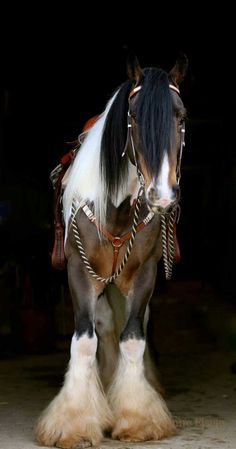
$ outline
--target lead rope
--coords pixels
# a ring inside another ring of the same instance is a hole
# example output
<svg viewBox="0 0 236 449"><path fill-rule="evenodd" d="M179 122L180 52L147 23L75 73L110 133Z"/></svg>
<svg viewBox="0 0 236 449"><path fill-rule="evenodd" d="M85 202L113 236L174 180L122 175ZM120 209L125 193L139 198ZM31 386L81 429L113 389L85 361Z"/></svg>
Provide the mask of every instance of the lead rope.
<svg viewBox="0 0 236 449"><path fill-rule="evenodd" d="M172 276L172 271L175 258L175 229L174 229L176 218L178 222L179 214L180 210L178 204L171 212L167 221L166 215L162 213L160 217L161 221L162 239L163 254L163 258L165 274L166 279L170 280ZM183 149L185 145L185 123L183 123L181 129L181 135L180 150L178 162L177 166L176 175L177 184L180 185L181 169L181 163L182 159ZM174 90L174 86L170 85L170 89ZM176 91L179 93L178 88Z"/></svg>
<svg viewBox="0 0 236 449"><path fill-rule="evenodd" d="M175 232L174 227L176 220L176 216L177 212L175 207L171 212L168 218L166 214L162 214L160 215L162 235L162 240L163 260L166 280L170 280L172 276L173 265L175 258Z"/></svg>
<svg viewBox="0 0 236 449"><path fill-rule="evenodd" d="M139 214L141 205L141 199L144 189L141 185L137 196L137 200L135 205L134 216L131 234L130 238L128 242L126 251L122 261L115 273L111 277L104 278L100 276L93 270L85 253L78 230L77 224L75 218L77 211L73 200L72 207L72 226L74 233L75 239L82 259L88 271L94 279L103 283L108 284L112 282L120 275L124 268L127 262L131 252L137 231Z"/></svg>

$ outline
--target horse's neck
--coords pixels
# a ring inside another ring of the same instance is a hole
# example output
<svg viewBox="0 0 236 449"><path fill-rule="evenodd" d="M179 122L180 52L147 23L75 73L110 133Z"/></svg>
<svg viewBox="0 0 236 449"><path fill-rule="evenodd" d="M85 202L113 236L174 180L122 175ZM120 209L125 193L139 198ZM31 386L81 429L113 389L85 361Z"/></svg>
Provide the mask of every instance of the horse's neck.
<svg viewBox="0 0 236 449"><path fill-rule="evenodd" d="M114 235L121 235L125 233L130 227L132 223L133 216L132 211L130 204L130 195L116 208L113 203L109 200L107 211L106 229Z"/></svg>
<svg viewBox="0 0 236 449"><path fill-rule="evenodd" d="M120 188L116 199L108 199L106 224L112 234L119 235L124 233L132 226L133 218L133 212L135 201L137 198L140 185L138 181L136 167L128 161L128 176L127 181L124 186Z"/></svg>
<svg viewBox="0 0 236 449"><path fill-rule="evenodd" d="M125 234L131 231L132 227L134 224L134 217L136 217L138 224L142 223L144 219L146 219L149 213L147 206L145 201L141 201L140 209L138 215L135 212L135 207L136 203L134 203L130 207L130 195L120 204L117 209L109 200L107 210L106 223L104 229L109 232L114 236L120 236Z"/></svg>

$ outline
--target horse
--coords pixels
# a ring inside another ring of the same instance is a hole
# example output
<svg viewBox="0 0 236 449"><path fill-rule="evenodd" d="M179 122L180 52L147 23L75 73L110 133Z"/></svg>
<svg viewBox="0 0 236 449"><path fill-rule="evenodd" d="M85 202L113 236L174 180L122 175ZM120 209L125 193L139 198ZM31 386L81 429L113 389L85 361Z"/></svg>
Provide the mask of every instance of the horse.
<svg viewBox="0 0 236 449"><path fill-rule="evenodd" d="M87 130L67 175L62 199L65 230L65 248L68 282L74 313L74 332L71 339L70 358L62 387L56 396L41 414L36 423L35 436L38 443L47 446L54 446L66 449L98 444L106 434L117 440L132 442L163 439L176 434L175 422L163 396L156 367L151 358L147 342L147 328L149 317L149 303L155 287L158 265L164 253L168 255L172 247L167 245L168 232L163 240L163 222L168 223L171 217L176 217L180 198L180 165L184 140L184 130L186 110L181 99L179 86L185 77L188 64L186 55L180 55L170 71L155 67L141 67L136 55L130 55L127 59L127 79L114 92L108 101L104 110Z"/></svg>

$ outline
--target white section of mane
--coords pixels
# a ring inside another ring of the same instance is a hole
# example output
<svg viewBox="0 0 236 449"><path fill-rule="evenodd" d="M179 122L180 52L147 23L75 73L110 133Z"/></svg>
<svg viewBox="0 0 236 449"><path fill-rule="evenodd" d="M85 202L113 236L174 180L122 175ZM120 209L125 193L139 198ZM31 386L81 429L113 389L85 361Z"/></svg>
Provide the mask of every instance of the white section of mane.
<svg viewBox="0 0 236 449"><path fill-rule="evenodd" d="M100 178L100 157L102 133L105 121L110 108L115 98L116 94L115 94L108 103L105 111L101 114L99 119L95 123L89 130L77 154L70 171L63 197L63 207L66 230L66 234L69 219L71 214L71 206L73 200L78 201L84 200L91 201L96 201L98 197L100 197L103 192L103 184Z"/></svg>
<svg viewBox="0 0 236 449"><path fill-rule="evenodd" d="M101 114L99 118L89 130L74 160L69 172L63 197L63 209L66 231L65 238L68 230L68 224L71 214L71 206L74 199L77 208L82 200L90 202L94 202L94 214L99 224L104 226L106 221L105 219L108 196L104 181L104 179L101 179L100 163L101 143L104 125L106 118L118 92L118 90L108 102L105 111ZM129 163L128 179L129 183L125 183L121 186L116 199L113 202L117 208L121 203L130 193L132 196L137 189L137 176L135 167Z"/></svg>

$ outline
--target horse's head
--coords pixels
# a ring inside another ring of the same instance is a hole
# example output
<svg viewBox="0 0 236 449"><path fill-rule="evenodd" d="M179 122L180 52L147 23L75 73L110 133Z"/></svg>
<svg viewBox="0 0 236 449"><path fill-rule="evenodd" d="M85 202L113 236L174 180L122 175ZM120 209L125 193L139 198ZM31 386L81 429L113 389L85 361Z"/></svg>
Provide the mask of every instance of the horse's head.
<svg viewBox="0 0 236 449"><path fill-rule="evenodd" d="M178 202L180 193L179 189L180 167L184 138L186 111L180 96L179 86L185 75L187 67L187 57L181 56L169 73L157 68L149 68L141 69L136 57L128 59L128 74L133 83L129 96L128 123L128 134L125 151L128 155L132 163L136 165L141 184L143 182L148 207L154 212L167 212Z"/></svg>

